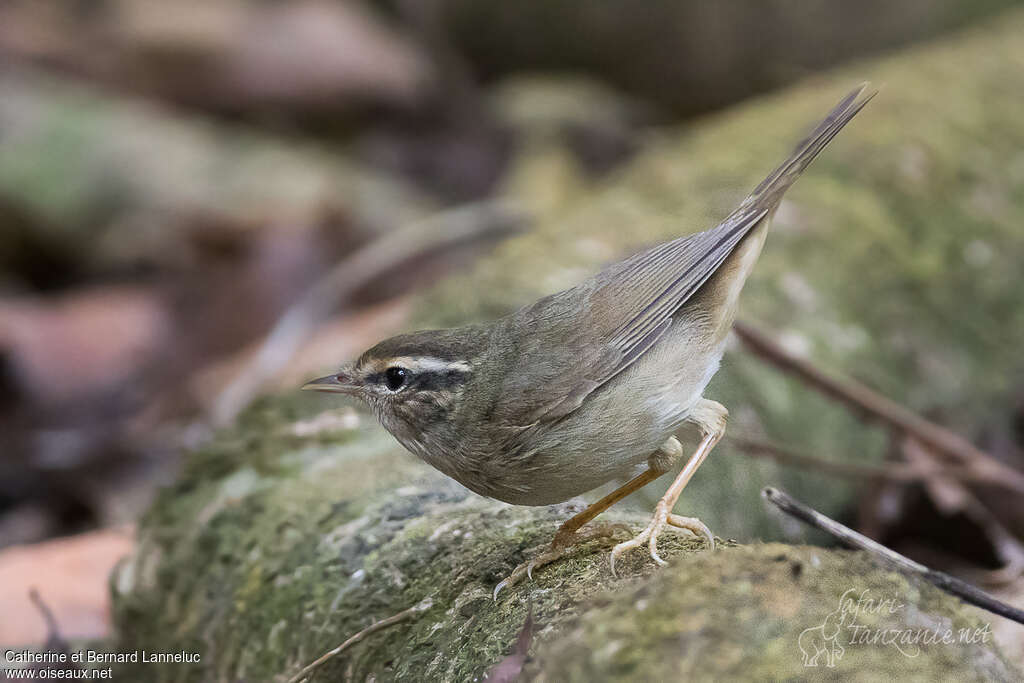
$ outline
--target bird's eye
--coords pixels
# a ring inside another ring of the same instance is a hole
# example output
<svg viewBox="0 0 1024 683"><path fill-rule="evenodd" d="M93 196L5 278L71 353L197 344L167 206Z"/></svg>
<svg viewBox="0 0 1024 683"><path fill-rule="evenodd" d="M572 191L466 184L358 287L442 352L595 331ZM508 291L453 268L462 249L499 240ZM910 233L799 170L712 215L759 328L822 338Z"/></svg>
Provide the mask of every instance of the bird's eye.
<svg viewBox="0 0 1024 683"><path fill-rule="evenodd" d="M388 389L392 391L396 391L403 386L406 381L409 372L404 368L400 367L389 367L385 372L385 382Z"/></svg>

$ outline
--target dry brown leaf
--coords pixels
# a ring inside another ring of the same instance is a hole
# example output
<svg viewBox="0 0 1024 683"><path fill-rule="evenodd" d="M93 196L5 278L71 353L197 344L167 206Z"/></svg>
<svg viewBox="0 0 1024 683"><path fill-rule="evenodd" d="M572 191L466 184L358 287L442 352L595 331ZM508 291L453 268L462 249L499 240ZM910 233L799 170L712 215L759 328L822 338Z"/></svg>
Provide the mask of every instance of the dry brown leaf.
<svg viewBox="0 0 1024 683"><path fill-rule="evenodd" d="M7 355L15 371L20 389L41 403L57 403L96 394L117 386L132 377L153 355L170 330L170 320L161 300L152 290L136 287L100 287L73 293L53 300L25 299L0 301L0 347Z"/></svg>
<svg viewBox="0 0 1024 683"><path fill-rule="evenodd" d="M70 641L101 638L109 634L111 624L108 588L108 577L115 564L132 550L133 544L131 529L98 531L27 546L13 546L0 552L0 615L0 647L8 646L41 645L48 637L47 624L28 596L34 587L52 610L63 637Z"/></svg>

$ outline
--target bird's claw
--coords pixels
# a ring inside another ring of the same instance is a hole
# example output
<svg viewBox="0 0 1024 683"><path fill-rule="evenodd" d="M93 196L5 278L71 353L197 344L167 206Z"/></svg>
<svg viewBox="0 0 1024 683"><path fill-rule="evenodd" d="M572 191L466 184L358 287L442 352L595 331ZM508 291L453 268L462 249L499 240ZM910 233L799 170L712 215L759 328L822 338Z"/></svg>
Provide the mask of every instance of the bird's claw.
<svg viewBox="0 0 1024 683"><path fill-rule="evenodd" d="M628 528L622 524L617 523L599 525L585 531L579 531L562 536L557 535L549 547L542 553L532 558L529 562L521 563L503 580L496 585L491 597L496 601L500 592L507 587L515 585L525 576L531 580L533 579L533 570L554 562L569 553L576 545L596 538L609 536L620 530Z"/></svg>
<svg viewBox="0 0 1024 683"><path fill-rule="evenodd" d="M497 600L499 594L504 588L512 586L516 584L522 579L524 575L531 580L533 579L532 573L535 568L545 565L557 559L565 554L566 548L551 548L530 560L517 566L508 576L496 585L492 595L493 600Z"/></svg>
<svg viewBox="0 0 1024 683"><path fill-rule="evenodd" d="M653 535L654 519L640 534L627 541L617 544L612 550L610 554L610 566L612 575L617 577L615 566L617 557L627 550L639 547L650 539ZM664 562L660 557L656 557L656 561L660 562Z"/></svg>
<svg viewBox="0 0 1024 683"><path fill-rule="evenodd" d="M706 545L706 550L714 550L716 546L714 535L706 525L697 518L680 516L681 515L669 514L667 521L671 528L675 530L685 530L704 540Z"/></svg>
<svg viewBox="0 0 1024 683"><path fill-rule="evenodd" d="M492 600L496 601L501 591L509 585L513 585L515 581L512 580L512 575L503 580L498 583L495 587L492 594Z"/></svg>
<svg viewBox="0 0 1024 683"><path fill-rule="evenodd" d="M667 566L667 562L659 555L657 547L657 540L662 530L666 528L681 531L685 530L704 539L708 549L714 549L715 545L714 537L706 525L696 518L685 517L669 513L667 508L664 504L659 502L651 521L643 531L630 540L617 544L610 553L610 565L613 576L617 576L615 566L617 558L625 552L641 546L647 543L650 556L654 562L660 566Z"/></svg>

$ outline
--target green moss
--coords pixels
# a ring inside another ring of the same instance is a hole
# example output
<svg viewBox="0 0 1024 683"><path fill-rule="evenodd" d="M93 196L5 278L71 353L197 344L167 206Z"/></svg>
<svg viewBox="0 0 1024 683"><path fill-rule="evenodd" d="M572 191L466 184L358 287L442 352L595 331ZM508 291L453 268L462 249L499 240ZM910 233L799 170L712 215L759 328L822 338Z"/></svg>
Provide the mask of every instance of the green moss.
<svg viewBox="0 0 1024 683"><path fill-rule="evenodd" d="M911 582L903 575L877 568L863 554L775 544L756 545L681 557L676 565L641 584L618 591L614 599L596 603L536 648L526 678L546 681L637 680L800 680L827 674L830 679L863 681L884 680L1016 680L1020 673L991 651L992 636L986 622L950 607L950 598L930 585ZM845 607L847 619L832 636L844 650L830 669L824 657L808 668L800 647L814 653L804 631L824 624L828 615ZM944 637L948 631L953 642L935 641L934 633ZM885 632L890 641L877 640Z"/></svg>

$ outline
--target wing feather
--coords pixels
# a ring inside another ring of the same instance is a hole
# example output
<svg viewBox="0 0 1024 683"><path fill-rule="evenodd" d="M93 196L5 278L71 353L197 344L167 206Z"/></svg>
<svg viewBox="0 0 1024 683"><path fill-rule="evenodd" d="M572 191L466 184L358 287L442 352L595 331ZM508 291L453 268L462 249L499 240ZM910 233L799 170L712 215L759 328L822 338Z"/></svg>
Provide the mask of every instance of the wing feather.
<svg viewBox="0 0 1024 683"><path fill-rule="evenodd" d="M557 394L557 398L543 402L528 414L527 423L561 418L578 408L589 394L633 363L652 347L671 325L672 317L717 270L747 234L763 222L770 219L786 191L819 153L876 93L864 84L841 100L809 136L800 142L787 159L768 175L728 217L712 229L661 244L615 265L577 289L538 303L529 310L535 315L545 306L558 307L574 301L573 293L587 287L590 300L603 302L594 307L603 311L620 310L630 316L618 324L596 319L592 311L586 321L571 319L567 323L590 333L563 334L563 338L574 340L563 349L565 371L575 373L562 392L549 385L543 390ZM565 319L565 314L544 314L548 319Z"/></svg>

